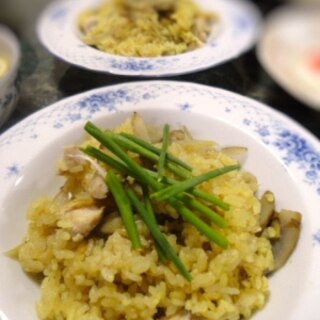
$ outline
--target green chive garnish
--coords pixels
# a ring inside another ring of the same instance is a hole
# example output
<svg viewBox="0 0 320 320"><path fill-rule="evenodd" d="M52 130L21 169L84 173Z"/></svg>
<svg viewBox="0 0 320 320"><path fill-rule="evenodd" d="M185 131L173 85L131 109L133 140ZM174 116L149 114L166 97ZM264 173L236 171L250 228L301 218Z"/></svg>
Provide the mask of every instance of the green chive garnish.
<svg viewBox="0 0 320 320"><path fill-rule="evenodd" d="M179 199L182 199L185 204L190 207L196 210L200 213L219 226L223 228L227 226L225 219L224 219L210 208L198 201L192 197L187 195L179 196ZM135 177L134 173L124 164L118 160L111 157L107 155L98 149L91 146L86 146L88 147L80 149L85 153L107 164L117 170L123 174L129 175ZM158 173L145 169L146 173L149 174L155 178ZM194 195L196 194L196 189L192 189L190 193ZM163 188L159 183L159 189ZM169 179L165 177L165 182ZM174 183L178 183L175 180ZM169 181L172 182L172 179Z"/></svg>
<svg viewBox="0 0 320 320"><path fill-rule="evenodd" d="M139 145L149 150L158 155L160 155L161 151L162 150L158 148L144 140L139 138L139 137L126 133L119 134L129 139ZM189 171L192 171L192 167L187 164L178 158L177 158L169 153L167 156L168 160L180 166Z"/></svg>
<svg viewBox="0 0 320 320"><path fill-rule="evenodd" d="M117 159L111 157L100 150L90 145L85 148L80 148L81 151L90 156L106 164L120 172L124 174L131 175L132 175L132 173L128 167L122 162Z"/></svg>
<svg viewBox="0 0 320 320"><path fill-rule="evenodd" d="M171 197L168 201L186 221L193 225L198 229L200 233L204 234L208 239L217 244L224 249L228 247L228 241L220 234L208 225L195 215L179 201Z"/></svg>
<svg viewBox="0 0 320 320"><path fill-rule="evenodd" d="M85 130L89 133L118 157L131 169L140 180L146 183L155 190L157 190L159 186L157 181L155 179L145 172L143 168L131 158L127 154L112 138L113 136L106 132L101 131L100 129L90 122L85 125Z"/></svg>
<svg viewBox="0 0 320 320"><path fill-rule="evenodd" d="M158 166L158 181L162 181L161 180L163 176L163 172L167 155L167 151L169 142L169 125L165 124L163 130L163 135L161 152L160 154Z"/></svg>
<svg viewBox="0 0 320 320"><path fill-rule="evenodd" d="M191 196L184 194L182 198L184 204L196 210L207 218L211 221L219 226L219 227L224 228L228 225L225 219L204 204L198 201Z"/></svg>
<svg viewBox="0 0 320 320"><path fill-rule="evenodd" d="M143 194L144 204L150 218L156 225L157 223L155 215L152 204L150 200L148 188L144 186L143 189ZM162 262L166 262L167 260L166 254L165 251L163 251L161 247L155 239L154 239L156 251L157 251L159 259Z"/></svg>
<svg viewBox="0 0 320 320"><path fill-rule="evenodd" d="M86 154L106 164L112 169L108 169L106 181L122 216L130 239L134 248L140 248L141 244L132 211L131 204L146 224L154 240L159 259L163 262L170 259L186 279L191 280L191 276L188 272L159 228L151 202L149 188L154 192L151 197L158 201L166 201L186 221L195 227L211 241L223 248L228 247L228 241L224 236L200 219L192 210L194 210L222 228L227 226L226 220L206 205L197 199L201 199L225 210L229 210L229 205L220 199L214 196L196 188L198 184L239 168L239 164L228 166L211 171L196 177L192 176L190 172L192 168L181 164L179 159L172 157L167 151L169 138L169 125L164 126L163 133L163 144L161 149L157 148L138 138L127 134L119 134L109 131L104 132L88 121L84 129L113 153L113 157L94 147L90 146L80 149ZM132 190L125 191L120 180L113 171L114 168L124 176L131 176L139 183L143 191L143 201L141 202ZM134 152L158 164L158 173L144 168L128 155L127 151ZM164 167L182 180L164 176Z"/></svg>
<svg viewBox="0 0 320 320"><path fill-rule="evenodd" d="M212 194L210 194L196 188L191 189L191 193L195 196L212 204L226 211L230 209L230 205L216 196Z"/></svg>
<svg viewBox="0 0 320 320"><path fill-rule="evenodd" d="M128 189L127 192L128 197L140 216L149 228L150 232L161 248L165 252L167 256L175 265L180 272L189 282L193 279L190 274L185 267L169 243L166 238L161 232L158 225L151 219L146 209L141 203L137 197L132 189Z"/></svg>
<svg viewBox="0 0 320 320"><path fill-rule="evenodd" d="M151 193L151 197L157 200L161 201L166 200L174 196L192 188L201 183L208 180L219 176L232 171L239 169L240 166L237 163L236 165L232 165L216 169L195 177L190 178L172 185L152 194Z"/></svg>
<svg viewBox="0 0 320 320"><path fill-rule="evenodd" d="M141 248L141 245L139 235L135 221L133 215L131 208L130 202L123 188L121 182L112 170L108 170L106 178L106 182L114 198L117 205L122 218L129 237L132 243L133 248L136 249Z"/></svg>
<svg viewBox="0 0 320 320"><path fill-rule="evenodd" d="M196 197L206 201L207 202L213 204L218 207L226 211L230 209L230 205L222 200L216 196L203 191L196 188L191 188L188 192ZM172 185L178 183L179 181L169 177L164 176L166 177L163 177L163 182L169 185ZM157 173L153 171L146 169L147 172L154 177L156 177Z"/></svg>

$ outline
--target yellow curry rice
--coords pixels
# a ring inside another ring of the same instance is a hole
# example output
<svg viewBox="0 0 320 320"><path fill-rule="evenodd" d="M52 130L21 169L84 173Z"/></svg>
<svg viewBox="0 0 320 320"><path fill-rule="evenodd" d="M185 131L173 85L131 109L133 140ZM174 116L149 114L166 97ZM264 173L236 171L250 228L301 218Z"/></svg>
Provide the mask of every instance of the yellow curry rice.
<svg viewBox="0 0 320 320"><path fill-rule="evenodd" d="M87 44L95 47L102 51L123 56L150 57L179 54L203 46L211 30L211 25L217 18L214 14L204 12L191 0L174 0L171 10L160 11L149 5L138 7L129 4L131 0L109 0L104 2L95 9L88 9L81 13L78 19L78 23L82 34L82 40Z"/></svg>
<svg viewBox="0 0 320 320"><path fill-rule="evenodd" d="M33 202L28 211L29 228L24 241L17 250L18 258L25 272L43 274L39 298L36 304L39 319L50 320L155 319L187 312L200 319L231 320L250 317L254 311L263 307L268 298L269 290L265 271L274 269L270 240L258 236L260 203L256 197L257 183L251 175L242 171L236 171L208 181L199 186L202 190L216 195L230 204L230 210L224 212L218 210L228 223L228 228L218 230L230 241L226 251L211 243L190 224L171 218L176 216L175 211L162 204L155 205L156 212L168 215L168 220L161 227L168 240L192 276L192 282L186 281L171 262L160 263L148 230L144 224L136 217L142 244L142 250L133 250L121 220L117 214L110 214L100 233L104 227L105 236L90 235L82 239L73 239L67 228L60 226L58 213L61 199L46 197ZM235 163L235 161L220 151L213 142L192 140L182 141L171 142L169 151L192 166L195 176L215 168ZM66 173L68 190L76 190L78 198L87 198L86 185L89 176L94 174L96 169L87 161L83 161ZM127 121L116 131L132 132L131 122ZM63 160L59 164L60 170L66 170L67 164ZM99 144L91 139L83 144Z"/></svg>

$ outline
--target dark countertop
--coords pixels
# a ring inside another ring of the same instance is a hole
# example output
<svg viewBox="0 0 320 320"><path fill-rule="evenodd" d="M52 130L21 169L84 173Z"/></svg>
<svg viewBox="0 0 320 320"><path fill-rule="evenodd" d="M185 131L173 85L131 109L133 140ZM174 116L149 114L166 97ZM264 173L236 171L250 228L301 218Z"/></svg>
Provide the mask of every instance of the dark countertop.
<svg viewBox="0 0 320 320"><path fill-rule="evenodd" d="M126 77L95 73L68 64L53 57L39 42L36 36L35 27L37 18L43 7L51 0L1 0L0 23L5 23L16 33L21 43L22 51L22 58L20 71L21 87L21 93L16 109L10 118L0 130L1 133L19 121L40 109L45 107L62 98L94 88L103 86L132 81L151 80L157 78ZM172 77L165 77L160 80L188 81L227 89L260 101L290 116L320 139L320 113L306 106L295 99L279 87L260 66L255 54L255 47L248 52L235 59L213 68L192 74ZM264 15L283 3L276 0L255 0Z"/></svg>

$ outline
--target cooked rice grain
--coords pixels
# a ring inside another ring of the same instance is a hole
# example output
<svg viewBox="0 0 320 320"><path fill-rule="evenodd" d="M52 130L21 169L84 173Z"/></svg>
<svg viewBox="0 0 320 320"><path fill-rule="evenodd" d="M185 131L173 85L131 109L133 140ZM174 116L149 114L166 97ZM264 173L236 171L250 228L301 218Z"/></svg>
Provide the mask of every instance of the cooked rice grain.
<svg viewBox="0 0 320 320"><path fill-rule="evenodd" d="M203 46L205 41L211 30L211 25L216 18L213 14L203 12L190 0L176 0L172 10L159 12L150 6L145 8L133 8L127 5L125 0L110 0L104 2L96 9L84 11L79 17L79 27L83 34L82 38L85 43L95 47L102 51L123 56L152 57L178 54Z"/></svg>

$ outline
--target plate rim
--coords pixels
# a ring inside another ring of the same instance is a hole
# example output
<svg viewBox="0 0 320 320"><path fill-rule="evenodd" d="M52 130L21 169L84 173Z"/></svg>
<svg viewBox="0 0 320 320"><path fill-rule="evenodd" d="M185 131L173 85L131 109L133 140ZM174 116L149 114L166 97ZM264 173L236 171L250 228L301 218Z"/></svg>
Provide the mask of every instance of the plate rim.
<svg viewBox="0 0 320 320"><path fill-rule="evenodd" d="M145 85L150 83L163 85L167 84L176 85L181 85L201 88L216 91L224 94L233 96L261 106L269 112L273 113L284 121L293 124L296 128L298 130L309 137L320 149L320 139L313 133L296 120L283 112L272 107L266 103L255 98L243 95L240 93L219 87L188 81L157 79L145 79L142 80L123 82L117 84L105 85L100 86L65 97L44 106L40 109L25 117L12 126L8 128L0 134L0 140L14 130L25 123L30 119L45 112L50 108L54 108L63 103L67 103L73 100L77 100L83 96L90 95L97 93L100 91L125 86Z"/></svg>

